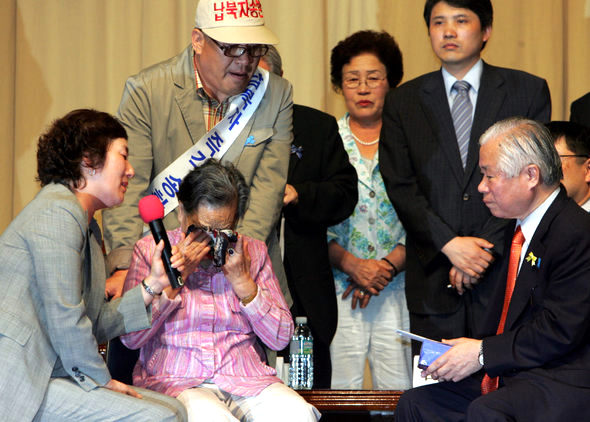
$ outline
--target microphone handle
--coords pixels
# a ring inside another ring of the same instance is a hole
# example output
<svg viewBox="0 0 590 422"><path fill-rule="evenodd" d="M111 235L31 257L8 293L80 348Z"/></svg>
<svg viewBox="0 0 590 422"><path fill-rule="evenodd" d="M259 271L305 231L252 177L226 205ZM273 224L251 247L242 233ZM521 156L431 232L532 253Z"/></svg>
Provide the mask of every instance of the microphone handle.
<svg viewBox="0 0 590 422"><path fill-rule="evenodd" d="M171 246L168 237L161 219L156 219L149 223L149 226L155 241L157 245L162 239L164 242L164 249L161 256L165 269L172 287L176 289L184 285L184 282L179 271L171 266L171 256L172 258Z"/></svg>

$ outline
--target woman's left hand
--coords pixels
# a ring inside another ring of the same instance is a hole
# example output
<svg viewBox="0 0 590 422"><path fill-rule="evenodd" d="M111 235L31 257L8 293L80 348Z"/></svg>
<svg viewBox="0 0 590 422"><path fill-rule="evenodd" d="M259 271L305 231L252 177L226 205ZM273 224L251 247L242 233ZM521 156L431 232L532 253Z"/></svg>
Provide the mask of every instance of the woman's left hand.
<svg viewBox="0 0 590 422"><path fill-rule="evenodd" d="M351 292L352 292L351 308L354 310L356 307L357 303L359 304L361 309L366 308L368 305L372 295L367 291L353 282L351 282L343 294L341 299L346 299Z"/></svg>
<svg viewBox="0 0 590 422"><path fill-rule="evenodd" d="M247 240L240 234L234 248L228 248L225 265L222 268L224 275L231 284L236 295L241 299L247 298L255 293L257 288L256 284L250 275L250 267L251 261L247 247Z"/></svg>
<svg viewBox="0 0 590 422"><path fill-rule="evenodd" d="M156 246L153 252L151 261L150 274L143 280L156 294L160 294L164 290L171 289L169 279L166 273L164 265L161 256L164 249L164 242L162 239ZM153 299L146 291L144 294L144 299L147 306Z"/></svg>

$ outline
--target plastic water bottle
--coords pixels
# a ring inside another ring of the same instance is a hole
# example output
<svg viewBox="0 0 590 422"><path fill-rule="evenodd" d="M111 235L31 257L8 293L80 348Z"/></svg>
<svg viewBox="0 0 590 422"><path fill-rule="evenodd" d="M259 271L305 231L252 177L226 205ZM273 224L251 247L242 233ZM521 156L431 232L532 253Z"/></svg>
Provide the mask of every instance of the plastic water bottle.
<svg viewBox="0 0 590 422"><path fill-rule="evenodd" d="M300 390L307 389L311 389L313 385L313 338L310 330L307 324L307 317L296 317L296 325L294 333L290 343L290 356L289 379L289 387Z"/></svg>

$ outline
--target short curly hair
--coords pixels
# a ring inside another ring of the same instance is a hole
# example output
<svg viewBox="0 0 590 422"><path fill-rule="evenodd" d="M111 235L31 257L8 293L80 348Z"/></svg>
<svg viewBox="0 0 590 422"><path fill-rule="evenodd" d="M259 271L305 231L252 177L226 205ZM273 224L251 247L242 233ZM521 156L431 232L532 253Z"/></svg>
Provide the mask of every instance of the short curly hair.
<svg viewBox="0 0 590 422"><path fill-rule="evenodd" d="M331 66L331 82L335 91L340 93L342 86L342 70L343 66L349 63L355 57L364 53L373 53L382 62L386 69L387 73L387 78L390 88L397 87L403 76L403 65L402 54L397 43L391 35L385 31L380 32L369 30L365 30L354 33L345 39L341 41L332 49L330 62Z"/></svg>
<svg viewBox="0 0 590 422"><path fill-rule="evenodd" d="M90 109L78 109L70 112L65 116L54 121L48 130L39 137L37 152L37 179L42 186L52 183L59 183L77 188L84 184L84 178L82 174L82 165L83 159L89 168L97 169L103 166L109 146L114 139L122 138L127 139L127 133L121 124L110 114Z"/></svg>

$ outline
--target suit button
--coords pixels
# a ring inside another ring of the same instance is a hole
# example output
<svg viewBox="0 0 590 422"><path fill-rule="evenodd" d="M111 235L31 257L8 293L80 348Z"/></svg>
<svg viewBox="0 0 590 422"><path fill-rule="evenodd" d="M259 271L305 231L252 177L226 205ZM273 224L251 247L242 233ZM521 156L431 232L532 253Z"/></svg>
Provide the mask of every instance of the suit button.
<svg viewBox="0 0 590 422"><path fill-rule="evenodd" d="M84 382L85 380L85 376L80 376L79 378L80 382Z"/></svg>
<svg viewBox="0 0 590 422"><path fill-rule="evenodd" d="M375 246L369 245L367 249L368 249L369 252L373 252L375 248L373 247Z"/></svg>
<svg viewBox="0 0 590 422"><path fill-rule="evenodd" d="M463 198L461 198L465 201L468 201L470 199L470 195L468 193L464 193L463 196Z"/></svg>
<svg viewBox="0 0 590 422"><path fill-rule="evenodd" d="M375 219L371 217L368 219L369 224L373 225L375 223Z"/></svg>
<svg viewBox="0 0 590 422"><path fill-rule="evenodd" d="M79 368L78 370L78 367L72 367L72 372L78 372Z"/></svg>
<svg viewBox="0 0 590 422"><path fill-rule="evenodd" d="M374 198L376 195L374 191L372 191L369 193L369 197L371 198Z"/></svg>

